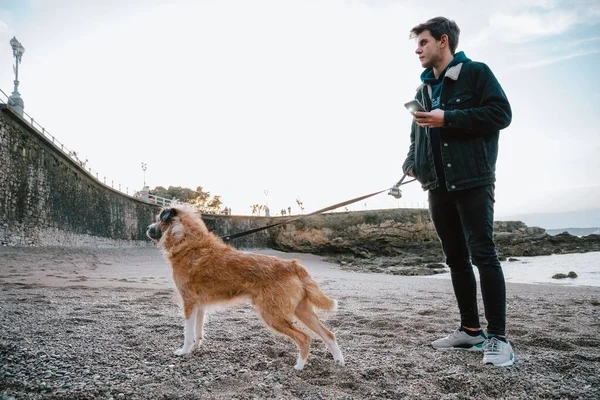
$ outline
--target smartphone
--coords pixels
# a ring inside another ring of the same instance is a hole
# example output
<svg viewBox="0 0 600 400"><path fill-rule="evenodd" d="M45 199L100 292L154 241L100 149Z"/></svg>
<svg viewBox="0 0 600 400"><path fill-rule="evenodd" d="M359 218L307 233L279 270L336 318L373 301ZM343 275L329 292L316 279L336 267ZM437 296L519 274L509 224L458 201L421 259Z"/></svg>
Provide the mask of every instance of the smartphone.
<svg viewBox="0 0 600 400"><path fill-rule="evenodd" d="M422 112L426 112L426 110L422 104L416 99L413 100L403 105L408 109L410 113L414 115L414 113L418 111Z"/></svg>

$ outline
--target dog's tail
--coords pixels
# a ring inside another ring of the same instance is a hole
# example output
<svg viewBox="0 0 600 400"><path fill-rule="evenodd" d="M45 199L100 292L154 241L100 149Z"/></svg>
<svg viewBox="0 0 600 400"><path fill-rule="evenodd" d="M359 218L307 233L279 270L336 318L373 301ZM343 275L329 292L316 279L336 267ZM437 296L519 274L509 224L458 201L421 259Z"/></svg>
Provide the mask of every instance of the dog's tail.
<svg viewBox="0 0 600 400"><path fill-rule="evenodd" d="M337 310L337 301L329 297L323 293L317 284L302 265L298 261L294 260L292 262L296 270L296 272L301 281L306 292L306 296L311 303L316 307L323 310Z"/></svg>

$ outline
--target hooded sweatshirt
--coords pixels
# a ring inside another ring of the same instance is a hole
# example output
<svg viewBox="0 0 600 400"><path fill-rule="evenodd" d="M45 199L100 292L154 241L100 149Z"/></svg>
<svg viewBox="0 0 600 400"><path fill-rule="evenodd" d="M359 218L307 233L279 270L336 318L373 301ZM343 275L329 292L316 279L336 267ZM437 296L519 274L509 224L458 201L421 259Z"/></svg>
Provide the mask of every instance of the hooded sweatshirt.
<svg viewBox="0 0 600 400"><path fill-rule="evenodd" d="M440 74L437 78L435 78L433 68L429 68L423 71L421 77L422 83L432 86L431 110L440 108L441 96L445 74L448 69L460 63L471 61L462 51L457 53L456 53L453 59ZM439 187L446 189L446 180L443 166L441 153L440 128L431 128L429 131L435 167L439 182Z"/></svg>

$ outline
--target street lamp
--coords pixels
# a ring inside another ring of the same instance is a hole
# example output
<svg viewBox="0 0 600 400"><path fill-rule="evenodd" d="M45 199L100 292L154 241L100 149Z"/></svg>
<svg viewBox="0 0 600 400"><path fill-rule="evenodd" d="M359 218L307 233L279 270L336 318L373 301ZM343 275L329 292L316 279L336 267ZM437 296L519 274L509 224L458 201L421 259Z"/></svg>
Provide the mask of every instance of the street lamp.
<svg viewBox="0 0 600 400"><path fill-rule="evenodd" d="M265 207L265 216L269 217L270 215L270 211L268 205L268 196L269 192L268 190L264 190L265 198L266 196Z"/></svg>
<svg viewBox="0 0 600 400"><path fill-rule="evenodd" d="M144 181L143 187L144 189L146 188L145 173L147 169L147 163L142 162L141 165L143 171Z"/></svg>
<svg viewBox="0 0 600 400"><path fill-rule="evenodd" d="M21 43L14 37L10 40L10 44L13 50L13 55L16 61L15 62L14 71L15 73L14 88L13 92L9 98L9 104L19 115L23 115L24 103L22 99L18 90L19 81L18 78L18 73L19 65L21 62L22 56L25 50Z"/></svg>

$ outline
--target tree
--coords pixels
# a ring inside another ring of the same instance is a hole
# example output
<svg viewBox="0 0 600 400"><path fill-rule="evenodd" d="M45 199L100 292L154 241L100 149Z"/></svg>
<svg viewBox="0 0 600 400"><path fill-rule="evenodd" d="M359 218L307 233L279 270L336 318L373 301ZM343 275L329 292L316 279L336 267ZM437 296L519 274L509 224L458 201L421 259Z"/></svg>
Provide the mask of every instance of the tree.
<svg viewBox="0 0 600 400"><path fill-rule="evenodd" d="M159 186L154 189L150 189L150 193L156 196L188 203L195 198L198 194L197 192L191 189L178 186L178 187L171 186L167 189L161 186Z"/></svg>
<svg viewBox="0 0 600 400"><path fill-rule="evenodd" d="M211 200L207 202L205 207L204 212L216 214L220 212L222 203L220 197L222 196L220 196L215 195Z"/></svg>
<svg viewBox="0 0 600 400"><path fill-rule="evenodd" d="M250 206L252 215L256 215L255 214L259 217L264 210L265 214L266 215L268 207L265 205L258 204L254 204Z"/></svg>
<svg viewBox="0 0 600 400"><path fill-rule="evenodd" d="M206 192L204 191L202 186L198 186L196 189L196 195L194 199L193 198L193 203L199 206L204 206L211 202L210 197L210 192ZM220 200L220 196L214 196L215 199L219 198Z"/></svg>
<svg viewBox="0 0 600 400"><path fill-rule="evenodd" d="M304 202L300 201L300 199L296 199L296 203L297 203L301 210L301 213L303 213L304 209L303 203Z"/></svg>
<svg viewBox="0 0 600 400"><path fill-rule="evenodd" d="M149 190L152 195L195 205L198 209L200 211L204 213L220 213L220 209L223 204L221 196L217 195L211 198L210 192L204 190L202 186L199 186L194 190L187 188L171 186L167 189L161 186L158 186L153 189Z"/></svg>
<svg viewBox="0 0 600 400"><path fill-rule="evenodd" d="M168 193L167 189L161 186L158 186L153 189L149 189L150 193L157 196L167 198L172 198L169 196L172 196Z"/></svg>

